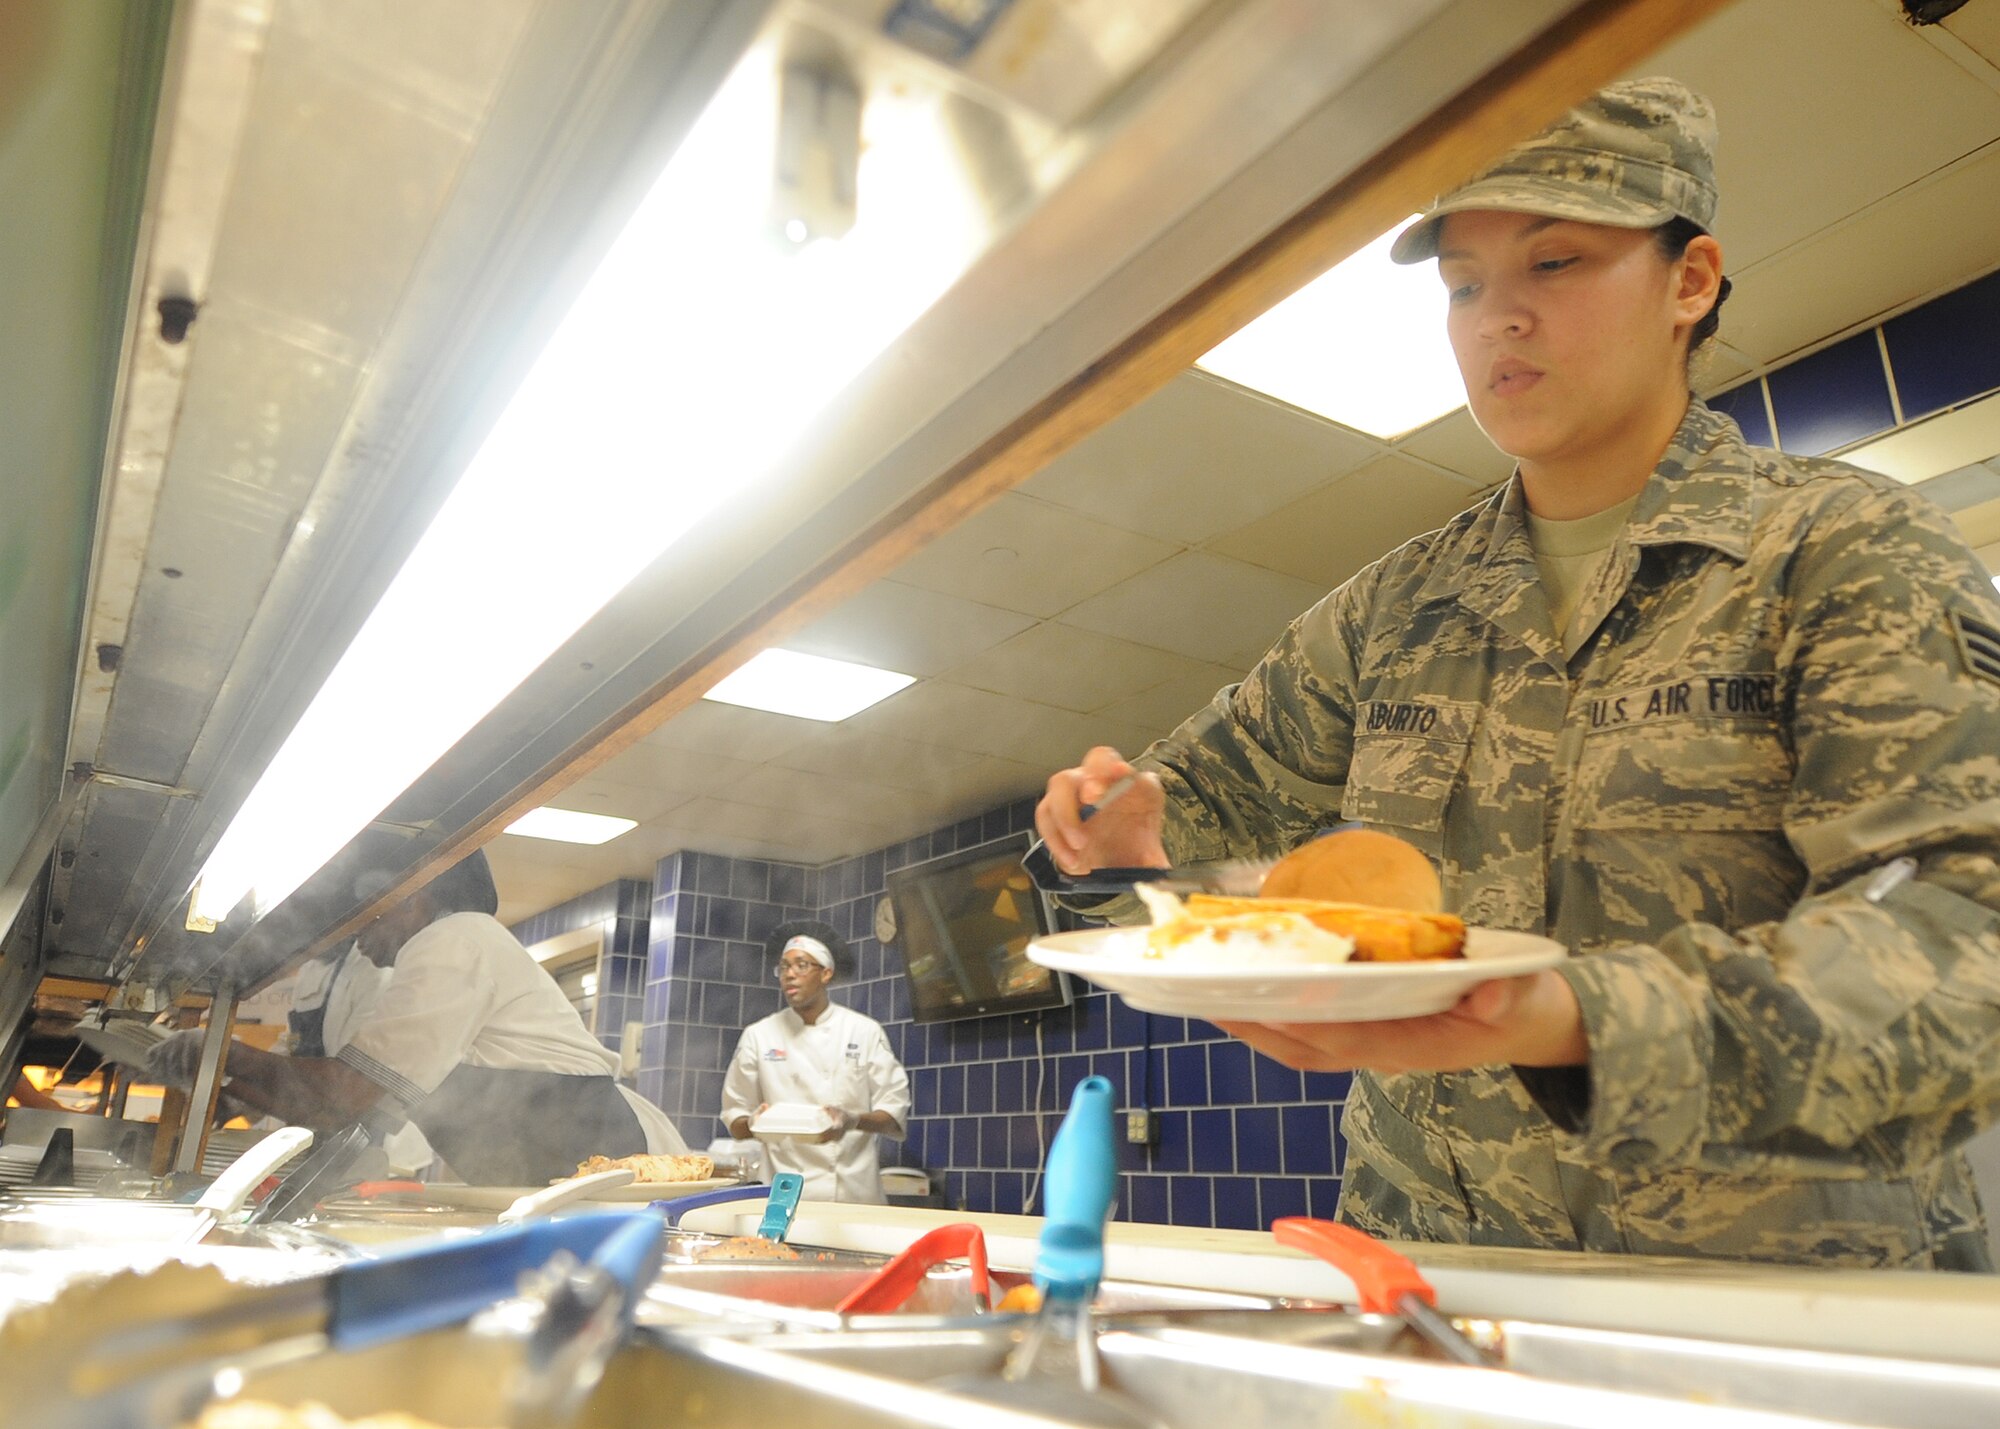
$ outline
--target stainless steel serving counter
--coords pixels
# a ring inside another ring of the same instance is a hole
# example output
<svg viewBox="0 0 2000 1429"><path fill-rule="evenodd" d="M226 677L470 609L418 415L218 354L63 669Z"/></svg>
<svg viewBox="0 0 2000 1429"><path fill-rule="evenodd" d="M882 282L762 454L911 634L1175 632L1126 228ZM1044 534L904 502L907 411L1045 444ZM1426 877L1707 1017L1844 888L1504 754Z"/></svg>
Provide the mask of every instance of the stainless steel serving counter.
<svg viewBox="0 0 2000 1429"><path fill-rule="evenodd" d="M1253 1233L1113 1224L1097 1328L1107 1382L1125 1397L1125 1421L1209 1428L1217 1421L1428 1426L1862 1424L1931 1429L2000 1424L2000 1279L1837 1272L1412 1247L1438 1289L1440 1308L1495 1357L1493 1369L1448 1364L1396 1319L1344 1311L1354 1292L1338 1271ZM762 1204L752 1200L695 1212L643 1301L636 1331L575 1421L578 1429L674 1420L723 1426L801 1414L819 1425L1101 1423L1080 1389L1027 1397L998 1373L1024 1332L1024 1317L975 1312L962 1265L938 1268L901 1315L843 1316L833 1307L890 1254L938 1223L980 1223L999 1283L1015 1282L1032 1259L1039 1220L806 1203L792 1233L809 1247L800 1262L701 1263L691 1249L753 1226ZM217 1381L224 1392L294 1403L313 1398L349 1416L395 1408L458 1429L504 1423L520 1323L498 1314L462 1329L260 1369L251 1355ZM312 1273L343 1255L368 1256L393 1243L469 1235L493 1219L486 1213L335 1202L300 1226L222 1232L201 1246L0 1253L0 1293L30 1265L88 1276L171 1257L202 1260L248 1282ZM115 1423L162 1429L175 1417L157 1405Z"/></svg>

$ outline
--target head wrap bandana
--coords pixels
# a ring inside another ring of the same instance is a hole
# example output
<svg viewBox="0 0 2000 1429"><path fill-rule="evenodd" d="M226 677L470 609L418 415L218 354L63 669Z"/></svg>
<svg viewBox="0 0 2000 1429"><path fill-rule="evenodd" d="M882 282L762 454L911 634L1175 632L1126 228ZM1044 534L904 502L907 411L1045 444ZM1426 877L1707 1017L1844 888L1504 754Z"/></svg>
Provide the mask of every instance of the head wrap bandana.
<svg viewBox="0 0 2000 1429"><path fill-rule="evenodd" d="M795 935L784 944L780 956L793 952L800 952L811 958L829 971L834 970L835 964L833 955L826 945L817 939L804 935Z"/></svg>

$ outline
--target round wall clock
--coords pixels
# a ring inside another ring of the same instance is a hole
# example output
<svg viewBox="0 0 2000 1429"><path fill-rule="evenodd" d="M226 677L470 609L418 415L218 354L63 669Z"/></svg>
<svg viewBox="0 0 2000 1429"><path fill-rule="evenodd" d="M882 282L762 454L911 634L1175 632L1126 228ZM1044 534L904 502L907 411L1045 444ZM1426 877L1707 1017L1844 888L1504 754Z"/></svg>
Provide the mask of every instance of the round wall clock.
<svg viewBox="0 0 2000 1429"><path fill-rule="evenodd" d="M874 911L874 932L878 940L883 943L893 942L897 932L897 924L893 900L888 897L883 897L878 902Z"/></svg>

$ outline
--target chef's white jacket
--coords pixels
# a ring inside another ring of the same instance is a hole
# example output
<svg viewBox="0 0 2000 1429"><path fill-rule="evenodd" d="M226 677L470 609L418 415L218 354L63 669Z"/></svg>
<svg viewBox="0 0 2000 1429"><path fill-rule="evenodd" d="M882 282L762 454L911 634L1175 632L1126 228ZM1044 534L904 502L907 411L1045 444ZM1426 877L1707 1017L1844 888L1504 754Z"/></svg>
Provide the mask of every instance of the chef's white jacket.
<svg viewBox="0 0 2000 1429"><path fill-rule="evenodd" d="M882 1025L865 1015L831 1002L817 1021L809 1025L789 1006L747 1027L742 1035L725 1078L721 1117L726 1127L740 1116L754 1116L760 1104L798 1103L837 1107L857 1116L870 1111L888 1112L896 1121L899 1141L912 1105L907 1073L890 1049ZM778 1172L795 1172L804 1177L806 1200L884 1203L876 1134L852 1131L832 1143L816 1144L802 1137L774 1137L764 1142L765 1180Z"/></svg>
<svg viewBox="0 0 2000 1429"><path fill-rule="evenodd" d="M316 958L306 963L293 978L291 1008L300 1012L324 1007L321 1036L324 1056L335 1057L348 1044L357 1028L365 1023L393 974L390 969L379 967L351 943L340 958ZM381 1143L392 1174L413 1176L436 1160L434 1150L414 1123L406 1123ZM289 1028L280 1039L277 1049L289 1055L296 1053Z"/></svg>
<svg viewBox="0 0 2000 1429"><path fill-rule="evenodd" d="M390 977L363 1024L355 1029L337 1056L411 1108L423 1100L461 1063L475 1067L615 1077L619 1058L595 1039L553 978L499 921L482 913L460 912L442 917L412 937L399 951ZM663 1111L621 1084L617 1087L643 1127L649 1154L683 1154L688 1148Z"/></svg>

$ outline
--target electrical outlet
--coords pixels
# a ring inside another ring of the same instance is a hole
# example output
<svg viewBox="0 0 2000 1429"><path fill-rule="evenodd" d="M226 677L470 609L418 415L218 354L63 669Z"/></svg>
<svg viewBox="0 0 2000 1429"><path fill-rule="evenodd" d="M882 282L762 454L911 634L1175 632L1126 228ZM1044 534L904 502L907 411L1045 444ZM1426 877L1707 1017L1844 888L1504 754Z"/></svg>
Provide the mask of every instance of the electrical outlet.
<svg viewBox="0 0 2000 1429"><path fill-rule="evenodd" d="M1157 1116L1150 1108L1127 1109L1126 1116L1126 1139L1128 1143L1138 1145L1151 1145L1157 1142L1159 1135L1159 1124Z"/></svg>

